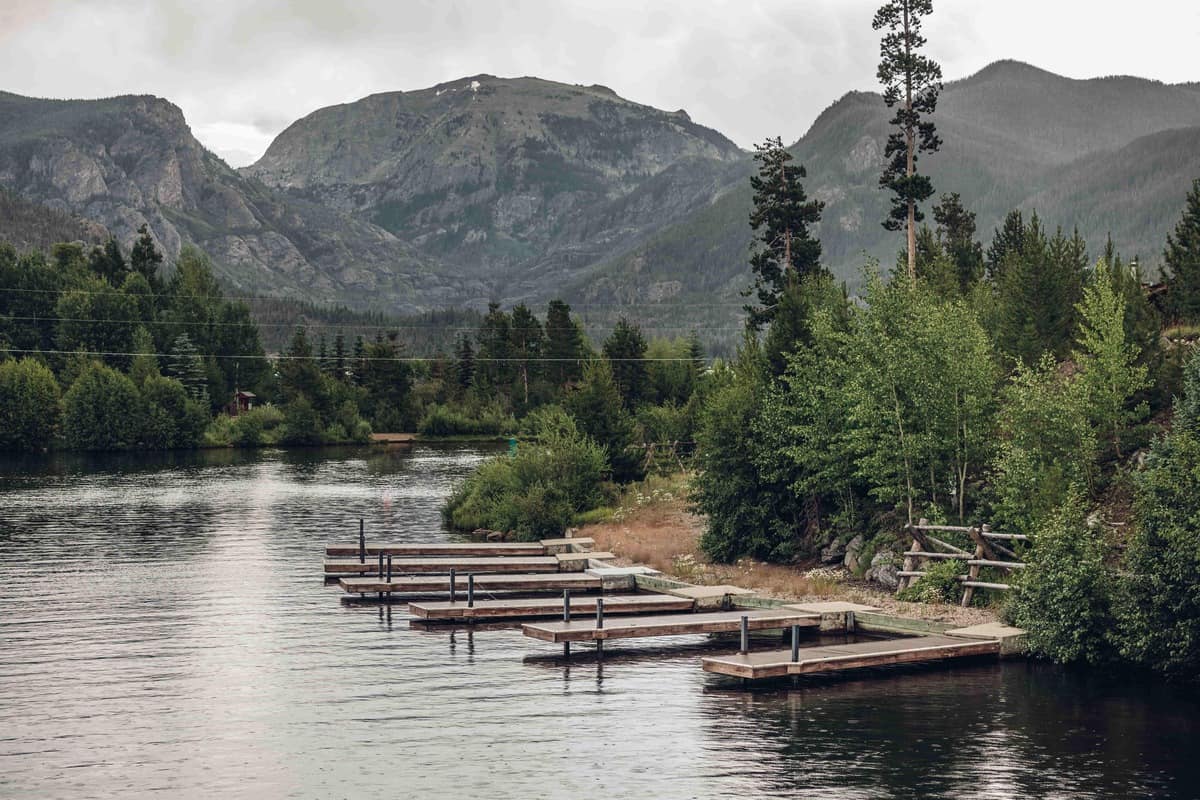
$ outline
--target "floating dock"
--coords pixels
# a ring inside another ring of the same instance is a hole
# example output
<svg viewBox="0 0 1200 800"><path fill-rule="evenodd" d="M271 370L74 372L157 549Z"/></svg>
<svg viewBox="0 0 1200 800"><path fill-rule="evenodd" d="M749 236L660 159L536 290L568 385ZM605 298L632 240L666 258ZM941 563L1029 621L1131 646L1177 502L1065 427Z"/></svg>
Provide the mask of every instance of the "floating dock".
<svg viewBox="0 0 1200 800"><path fill-rule="evenodd" d="M584 573L493 574L475 576L475 589L480 592L512 591L525 592L600 591L606 585L603 578ZM377 593L440 594L450 592L449 575L428 575L393 577L390 581L373 576L364 577L349 577L340 579L339 584L344 591L358 594ZM457 577L456 582L456 592L465 592L466 577ZM556 601L557 606L561 609L561 601Z"/></svg>
<svg viewBox="0 0 1200 800"><path fill-rule="evenodd" d="M476 600L473 606L464 601L448 602L412 602L408 604L410 613L425 620L455 620L481 618L507 618L560 617L564 610L563 600L555 598ZM690 599L658 594L634 594L603 597L605 614L640 614L670 612L691 612L695 603ZM572 598L570 608L572 613L594 614L597 607L597 597ZM476 592L480 590L479 579L476 579Z"/></svg>
<svg viewBox="0 0 1200 800"><path fill-rule="evenodd" d="M610 621L604 620L602 626L594 619L582 619L565 622L528 623L521 627L526 636L553 643L560 643L682 635L737 632L741 629L743 616L747 619L747 628L751 631L787 628L793 626L816 628L820 626L820 615L783 609L701 613L655 616L641 616Z"/></svg>
<svg viewBox="0 0 1200 800"><path fill-rule="evenodd" d="M426 573L447 573L452 569L464 576L471 573L545 573L561 571L558 556L541 556L515 557L476 557L392 558L392 576ZM379 574L378 560L348 560L330 560L324 563L325 574L330 575Z"/></svg>
<svg viewBox="0 0 1200 800"><path fill-rule="evenodd" d="M392 544L369 544L363 548L368 559L376 557L380 554L402 557L502 557L513 556L534 557L547 555L546 548L538 543L521 543L496 542L492 543L459 543L425 544L406 543ZM326 545L326 556L332 558L358 558L360 550L358 545Z"/></svg>
<svg viewBox="0 0 1200 800"><path fill-rule="evenodd" d="M708 672L746 679L764 679L832 672L863 668L936 661L958 658L1000 654L1001 642L997 639L976 639L937 635L862 642L841 645L800 648L797 660L793 660L791 650L742 653L702 658L702 668Z"/></svg>

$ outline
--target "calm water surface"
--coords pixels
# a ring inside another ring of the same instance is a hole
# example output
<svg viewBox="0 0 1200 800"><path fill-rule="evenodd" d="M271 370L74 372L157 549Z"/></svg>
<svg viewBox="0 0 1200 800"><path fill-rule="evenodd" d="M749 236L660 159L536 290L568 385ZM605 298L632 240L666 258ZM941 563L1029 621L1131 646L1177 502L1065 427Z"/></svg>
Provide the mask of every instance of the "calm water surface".
<svg viewBox="0 0 1200 800"><path fill-rule="evenodd" d="M583 796L666 798L759 797L860 798L1053 798L1200 797L1200 697L1170 687L1137 685L1017 662L898 672L747 690L699 671L699 654L719 651L699 637L612 647L602 667L586 654L564 666L550 646L527 640L514 630L412 630L403 608L348 604L320 578L323 543L354 539L359 515L391 540L441 539L437 509L448 489L487 454L475 448L417 448L411 452L319 451L0 462L0 796L36 798L129 797L168 792L175 797L577 798Z"/></svg>

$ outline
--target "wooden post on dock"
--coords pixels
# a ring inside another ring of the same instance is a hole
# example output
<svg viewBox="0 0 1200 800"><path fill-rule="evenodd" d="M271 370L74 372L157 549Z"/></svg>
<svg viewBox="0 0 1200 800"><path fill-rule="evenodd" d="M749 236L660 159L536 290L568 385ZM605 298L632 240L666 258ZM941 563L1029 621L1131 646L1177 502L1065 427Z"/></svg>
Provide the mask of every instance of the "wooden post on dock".
<svg viewBox="0 0 1200 800"><path fill-rule="evenodd" d="M602 629L604 624L604 602L603 598L597 598L596 603L596 626L597 630ZM598 658L602 658L604 642L603 638L597 638L597 652Z"/></svg>
<svg viewBox="0 0 1200 800"><path fill-rule="evenodd" d="M467 603L469 608L474 606L475 577L473 573L468 574L467 589Z"/></svg>
<svg viewBox="0 0 1200 800"><path fill-rule="evenodd" d="M360 517L359 544L359 564L365 564L365 556L366 552L365 543L365 536L364 519Z"/></svg>
<svg viewBox="0 0 1200 800"><path fill-rule="evenodd" d="M450 602L453 603L456 601L456 572L455 568L451 568L449 572L449 586Z"/></svg>
<svg viewBox="0 0 1200 800"><path fill-rule="evenodd" d="M571 620L570 589L564 589L563 596L563 622L568 624ZM568 641L563 644L563 652L564 658L569 658L570 654L570 642Z"/></svg>

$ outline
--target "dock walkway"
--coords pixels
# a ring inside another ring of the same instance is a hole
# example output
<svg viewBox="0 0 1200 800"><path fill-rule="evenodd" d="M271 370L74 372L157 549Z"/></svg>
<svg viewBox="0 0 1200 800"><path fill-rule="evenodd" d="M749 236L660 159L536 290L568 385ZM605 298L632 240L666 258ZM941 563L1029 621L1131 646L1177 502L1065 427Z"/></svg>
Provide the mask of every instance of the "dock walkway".
<svg viewBox="0 0 1200 800"><path fill-rule="evenodd" d="M413 602L408 604L410 613L426 620L451 619L561 617L563 613L563 600L556 598L532 598L476 601L472 607L464 601L450 602ZM694 601L669 595L655 594L634 594L630 595L612 595L603 597L605 614L642 614L660 612L690 612L694 606ZM572 598L571 610L574 615L594 614L597 606L596 597Z"/></svg>
<svg viewBox="0 0 1200 800"><path fill-rule="evenodd" d="M974 639L936 635L828 646L800 648L798 661L792 661L790 650L755 652L702 658L702 666L705 671L734 677L750 679L776 678L791 675L802 675L899 664L938 661L953 658L1000 654L999 639Z"/></svg>
<svg viewBox="0 0 1200 800"><path fill-rule="evenodd" d="M475 576L476 592L512 591L519 592L561 592L568 589L572 591L599 591L605 586L602 578L580 572L567 573L542 573L516 574L494 573ZM345 592L352 593L442 594L450 592L449 575L425 575L393 577L391 581L373 575L365 577L342 577L338 583ZM465 594L466 576L457 576L456 591ZM557 604L561 610L561 600L556 600Z"/></svg>
<svg viewBox="0 0 1200 800"><path fill-rule="evenodd" d="M603 626L597 626L595 618L562 622L530 623L523 625L523 633L527 636L549 642L558 643L697 634L739 632L743 616L747 618L748 629L752 631L785 628L795 625L808 628L819 627L821 615L784 609L772 609L637 617L603 621ZM606 600L605 611L609 607Z"/></svg>

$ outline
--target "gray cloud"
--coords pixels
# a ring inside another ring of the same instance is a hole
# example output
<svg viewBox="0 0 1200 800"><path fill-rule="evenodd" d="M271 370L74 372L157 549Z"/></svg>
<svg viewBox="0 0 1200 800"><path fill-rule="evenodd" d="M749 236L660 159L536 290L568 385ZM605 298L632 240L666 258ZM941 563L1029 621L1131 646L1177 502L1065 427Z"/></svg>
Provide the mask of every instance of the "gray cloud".
<svg viewBox="0 0 1200 800"><path fill-rule="evenodd" d="M317 108L384 91L415 89L481 72L507 76L532 75L568 82L605 84L627 98L671 110L684 107L696 121L717 128L745 147L769 135L798 139L819 112L851 89L873 89L878 40L869 23L879 0L604 0L402 0L335 3L327 0L269 0L262 2L171 0L6 0L0 11L0 88L43 97L93 97L144 91L168 97L181 106L201 141L237 165L260 153L285 125ZM1200 46L1200 7L1190 3L1143 0L1134 15L1124 3L1093 0L1081 16L1079 4L1023 0L940 0L927 29L930 53L942 62L948 78L962 77L999 58L1018 58L1075 78L1126 72L1169 81L1200 80L1189 56Z"/></svg>

